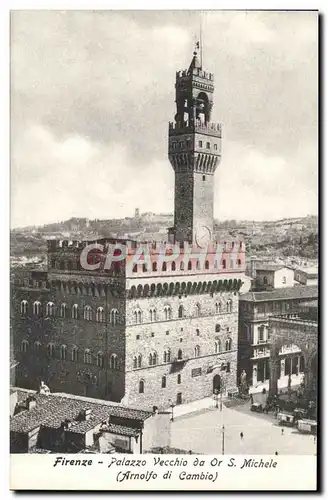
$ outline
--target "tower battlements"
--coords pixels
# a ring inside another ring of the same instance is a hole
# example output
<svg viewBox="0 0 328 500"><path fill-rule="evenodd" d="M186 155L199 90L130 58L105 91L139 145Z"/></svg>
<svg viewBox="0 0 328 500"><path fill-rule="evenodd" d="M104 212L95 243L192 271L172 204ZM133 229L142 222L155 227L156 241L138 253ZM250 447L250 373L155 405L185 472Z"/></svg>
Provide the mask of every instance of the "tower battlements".
<svg viewBox="0 0 328 500"><path fill-rule="evenodd" d="M192 134L196 133L201 134L208 135L220 138L222 137L222 125L218 122L209 122L207 123L197 122L188 126L187 122L182 123L178 122L169 122L169 136L172 136L186 134Z"/></svg>
<svg viewBox="0 0 328 500"><path fill-rule="evenodd" d="M194 67L191 71L189 70L181 70L176 72L176 80L186 77L190 78L190 76L197 76L203 79L209 80L213 82L214 82L214 74L210 72L208 72L200 68L199 68Z"/></svg>

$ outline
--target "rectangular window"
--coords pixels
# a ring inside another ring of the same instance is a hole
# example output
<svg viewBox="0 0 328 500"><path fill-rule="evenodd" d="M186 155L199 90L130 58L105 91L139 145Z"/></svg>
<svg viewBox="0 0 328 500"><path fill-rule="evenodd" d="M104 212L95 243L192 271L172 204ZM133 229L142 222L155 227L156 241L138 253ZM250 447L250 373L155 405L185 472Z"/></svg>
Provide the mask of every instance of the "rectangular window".
<svg viewBox="0 0 328 500"><path fill-rule="evenodd" d="M196 369L192 369L191 374L191 376L192 378L196 377L201 376L202 372L202 369L200 368L194 368Z"/></svg>
<svg viewBox="0 0 328 500"><path fill-rule="evenodd" d="M217 151L217 144L214 144L214 150Z"/></svg>
<svg viewBox="0 0 328 500"><path fill-rule="evenodd" d="M207 142L206 144L206 148L209 149L210 149L211 145L210 146L210 142Z"/></svg>
<svg viewBox="0 0 328 500"><path fill-rule="evenodd" d="M199 148L202 148L203 144L201 140L197 142L199 143L198 144Z"/></svg>

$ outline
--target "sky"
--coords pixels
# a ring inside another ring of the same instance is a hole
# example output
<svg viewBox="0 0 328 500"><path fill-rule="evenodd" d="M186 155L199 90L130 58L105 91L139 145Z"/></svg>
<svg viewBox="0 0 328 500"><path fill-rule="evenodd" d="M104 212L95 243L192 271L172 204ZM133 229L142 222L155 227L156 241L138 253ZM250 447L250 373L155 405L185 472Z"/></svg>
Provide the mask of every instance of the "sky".
<svg viewBox="0 0 328 500"><path fill-rule="evenodd" d="M222 158L215 175L214 216L219 219L244 219L271 220L317 213L318 174L317 169L318 86L317 17L316 12L224 11L200 12L192 11L49 11L16 11L11 13L11 227L38 225L78 217L106 219L133 216L136 206L142 211L174 213L174 173L167 156L168 124L175 116L175 71L188 68L199 32L200 18L203 28L203 67L216 75L212 120L221 122L223 127Z"/></svg>

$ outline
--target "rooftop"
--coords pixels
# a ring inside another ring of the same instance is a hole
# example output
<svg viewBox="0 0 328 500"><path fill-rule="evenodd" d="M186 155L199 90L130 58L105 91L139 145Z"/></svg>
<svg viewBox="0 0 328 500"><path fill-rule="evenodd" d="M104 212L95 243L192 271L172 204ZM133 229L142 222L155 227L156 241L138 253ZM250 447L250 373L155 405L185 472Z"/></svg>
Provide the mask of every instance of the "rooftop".
<svg viewBox="0 0 328 500"><path fill-rule="evenodd" d="M240 295L240 300L250 302L263 302L273 300L283 300L304 298L313 299L318 298L318 287L315 285L311 286L302 286L292 287L278 288L271 291L248 292L244 294Z"/></svg>
<svg viewBox="0 0 328 500"><path fill-rule="evenodd" d="M297 271L300 271L306 274L307 276L316 277L318 276L318 268L317 266L313 266L311 267L306 267L298 268Z"/></svg>
<svg viewBox="0 0 328 500"><path fill-rule="evenodd" d="M142 422L151 416L152 412L128 408L105 401L96 402L87 398L72 397L67 394L54 394L46 395L24 391L18 389L18 400L20 404L33 394L36 400L36 406L30 410L25 409L11 418L10 430L16 432L26 433L41 425L46 427L59 428L64 420L70 420L73 425L71 430L77 433L84 433L105 421L110 417L114 417ZM91 410L90 417L86 420L78 420L79 415L82 410ZM112 427L120 428L121 426L113 425ZM134 431L127 426L130 432Z"/></svg>
<svg viewBox="0 0 328 500"><path fill-rule="evenodd" d="M259 265L256 265L256 271L277 271L279 270L288 268L289 267L281 264L280 264L260 263Z"/></svg>

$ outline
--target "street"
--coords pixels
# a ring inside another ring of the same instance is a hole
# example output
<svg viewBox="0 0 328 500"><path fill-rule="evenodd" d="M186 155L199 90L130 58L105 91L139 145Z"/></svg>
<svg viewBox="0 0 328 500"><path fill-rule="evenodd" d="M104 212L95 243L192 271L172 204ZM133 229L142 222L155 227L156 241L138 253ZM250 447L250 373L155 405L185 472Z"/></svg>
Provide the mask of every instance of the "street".
<svg viewBox="0 0 328 500"><path fill-rule="evenodd" d="M222 425L224 425L224 454L275 454L276 450L279 454L315 455L316 451L316 446L313 435L300 434L296 428L281 427L269 416L261 414L251 413L248 404L229 408L223 407L222 413L219 409L214 409L201 413L186 416L173 422L171 433L171 446L202 454L221 454L222 446ZM243 439L239 436L242 431Z"/></svg>

